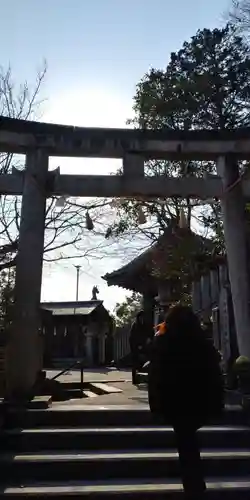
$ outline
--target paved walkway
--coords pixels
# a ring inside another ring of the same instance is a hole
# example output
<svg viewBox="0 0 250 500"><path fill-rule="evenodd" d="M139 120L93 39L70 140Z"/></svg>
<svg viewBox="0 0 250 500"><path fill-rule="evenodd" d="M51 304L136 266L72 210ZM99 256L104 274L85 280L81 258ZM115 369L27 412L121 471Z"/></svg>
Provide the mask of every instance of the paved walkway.
<svg viewBox="0 0 250 500"><path fill-rule="evenodd" d="M84 382L99 382L107 383L117 381L131 381L131 370L127 369L119 370L115 368L100 368L96 369L84 369ZM65 383L78 382L80 381L80 370L71 370L58 378L58 381ZM52 378L57 375L61 371L58 369L54 369L52 370L46 370L48 378Z"/></svg>
<svg viewBox="0 0 250 500"><path fill-rule="evenodd" d="M73 399L61 402L53 402L52 405L54 407L70 407L72 408L82 406L96 406L100 407L113 406L136 406L136 407L140 406L147 407L148 403L147 391L145 386L133 386L131 382L121 382L117 383L112 383L113 386L122 389L122 393L107 394L94 397L82 398Z"/></svg>
<svg viewBox="0 0 250 500"><path fill-rule="evenodd" d="M100 368L96 369L84 369L84 382L95 382L104 383L120 389L123 391L121 392L108 394L92 397L72 399L61 402L53 402L53 406L63 406L78 407L83 405L86 406L121 406L148 407L148 401L147 388L145 385L135 386L132 385L131 370L127 369L119 370L115 368ZM58 380L62 382L80 382L80 370L75 370L67 373L60 377ZM235 391L226 392L227 404L235 404L239 405L241 402L241 396ZM46 372L48 377L54 377L60 370L50 370Z"/></svg>
<svg viewBox="0 0 250 500"><path fill-rule="evenodd" d="M133 386L131 380L131 370L121 370L105 368L104 369L90 370L84 370L84 382L99 382L108 384L123 390L120 393L108 394L97 396L92 398L74 399L62 402L54 402L52 406L77 406L81 405L88 406L124 405L135 406L148 405L147 390L146 385ZM78 382L80 379L80 371L71 371L57 379L63 382ZM58 373L58 370L47 371L47 376L52 377Z"/></svg>
<svg viewBox="0 0 250 500"><path fill-rule="evenodd" d="M81 402L85 405L91 406L122 405L128 405L143 406L148 405L147 389L145 385L133 386L129 380L128 382L112 383L113 386L121 389L124 392L113 394L107 394L92 398L84 398Z"/></svg>

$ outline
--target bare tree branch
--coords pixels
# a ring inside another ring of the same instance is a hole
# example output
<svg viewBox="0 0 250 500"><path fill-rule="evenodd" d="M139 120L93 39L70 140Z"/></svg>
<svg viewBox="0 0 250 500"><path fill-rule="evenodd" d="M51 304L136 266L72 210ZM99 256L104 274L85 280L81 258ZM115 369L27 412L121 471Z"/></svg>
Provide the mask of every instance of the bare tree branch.
<svg viewBox="0 0 250 500"><path fill-rule="evenodd" d="M110 243L104 239L105 231L104 219L109 216L109 200L98 200L94 199L86 200L68 198L63 207L56 207L57 198L53 197L47 200L45 228L44 259L49 262L82 257L101 251L105 254L105 246L110 248ZM18 119L37 119L38 114L42 101L40 97L43 83L46 75L47 67L45 62L42 68L38 73L34 85L30 85L26 81L18 87L13 81L11 68L4 69L0 66L0 114ZM18 238L20 226L21 202L21 197L7 196L1 195L0 201L0 268L15 266L18 244ZM17 155L0 153L0 173L10 173L13 167L24 169L23 157ZM91 211L91 217L95 225L92 238L89 238L86 226L86 211ZM102 234L102 244L96 244L95 238L99 238Z"/></svg>
<svg viewBox="0 0 250 500"><path fill-rule="evenodd" d="M232 6L229 12L229 17L230 21L238 30L241 35L246 35L247 38L249 38L250 32L250 0L232 0Z"/></svg>

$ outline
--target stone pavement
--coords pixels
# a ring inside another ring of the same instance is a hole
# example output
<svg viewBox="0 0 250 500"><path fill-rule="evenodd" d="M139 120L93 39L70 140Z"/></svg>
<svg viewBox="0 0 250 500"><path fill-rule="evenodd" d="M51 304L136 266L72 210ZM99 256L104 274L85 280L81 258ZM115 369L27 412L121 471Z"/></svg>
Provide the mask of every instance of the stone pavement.
<svg viewBox="0 0 250 500"><path fill-rule="evenodd" d="M81 405L88 406L103 406L116 405L143 406L148 405L147 393L147 389L145 385L135 386L132 385L131 370L121 370L106 368L93 370L84 370L84 382L101 382L123 390L119 393L101 395L93 398L73 399L62 402L54 402L52 406L77 406ZM64 382L78 382L80 379L80 371L72 371L62 376L57 380ZM47 376L52 377L59 371L57 370L47 371Z"/></svg>
<svg viewBox="0 0 250 500"><path fill-rule="evenodd" d="M109 394L103 395L93 398L85 398L81 400L84 405L93 406L120 405L125 406L129 405L135 406L148 405L148 401L147 390L146 386L141 384L140 386L133 386L131 381L125 381L127 382L112 383L113 386L121 389L124 392L113 394ZM79 399L78 402L79 405Z"/></svg>
<svg viewBox="0 0 250 500"><path fill-rule="evenodd" d="M131 381L131 370L127 369L119 370L115 368L105 368L91 369L84 369L84 382L96 382L107 383L117 381L123 381L127 380ZM65 383L78 382L80 381L80 370L72 370L59 377L58 381ZM58 369L54 369L52 370L46 370L47 376L48 378L52 378L61 371Z"/></svg>

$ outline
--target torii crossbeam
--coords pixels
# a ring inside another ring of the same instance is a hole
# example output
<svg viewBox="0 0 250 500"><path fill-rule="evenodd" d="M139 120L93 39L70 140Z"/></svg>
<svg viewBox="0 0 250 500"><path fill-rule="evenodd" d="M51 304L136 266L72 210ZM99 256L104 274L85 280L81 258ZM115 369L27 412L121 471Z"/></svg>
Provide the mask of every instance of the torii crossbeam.
<svg viewBox="0 0 250 500"><path fill-rule="evenodd" d="M41 365L41 350L39 346L39 313L44 237L44 226L46 198L53 195L108 197L169 197L174 196L206 199L221 198L222 204L226 244L237 334L240 353L250 356L250 320L249 305L250 301L245 223L244 222L244 197L250 200L250 181L246 178L240 179L237 160L250 160L250 129L242 129L231 131L208 131L204 130L190 131L83 128L18 120L0 117L0 152L21 153L26 155L26 167L25 171L0 176L0 194L23 195L16 274L15 312L9 349L8 378L8 393L28 394L34 384ZM91 176L61 175L59 171L48 172L49 156L109 158L118 158L123 160L123 176ZM184 160L207 160L216 162L218 175L206 179L202 178L186 177L181 179L158 176L147 177L144 173L144 163L149 159Z"/></svg>

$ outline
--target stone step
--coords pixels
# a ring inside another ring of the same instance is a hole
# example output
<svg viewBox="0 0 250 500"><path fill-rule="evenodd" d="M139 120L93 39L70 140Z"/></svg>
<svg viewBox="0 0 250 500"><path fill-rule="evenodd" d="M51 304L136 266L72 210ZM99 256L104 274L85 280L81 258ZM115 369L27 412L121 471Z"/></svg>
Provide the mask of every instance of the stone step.
<svg viewBox="0 0 250 500"><path fill-rule="evenodd" d="M113 381L108 383L101 382L97 382L93 381L94 382L84 382L84 389L90 390L94 392L99 395L108 394L119 393L123 392L122 389L117 388L112 385L110 385L114 383ZM81 382L79 381L62 381L58 380L61 389L65 391L77 390L81 390Z"/></svg>
<svg viewBox="0 0 250 500"><path fill-rule="evenodd" d="M121 393L123 392L122 389L112 386L113 385L97 382L91 382L93 383L89 383L90 388L99 395L108 394L112 394Z"/></svg>
<svg viewBox="0 0 250 500"><path fill-rule="evenodd" d="M82 404L69 406L63 404L44 410L34 410L30 409L25 411L10 411L8 415L8 424L11 426L21 426L25 428L33 427L54 426L124 426L151 425L153 420L148 406L143 407L115 405L103 406L90 406ZM243 412L241 406L237 405L227 405L224 411L223 417L213 424L245 424L249 422L249 416Z"/></svg>
<svg viewBox="0 0 250 500"><path fill-rule="evenodd" d="M171 498L171 500L183 500L183 490L180 481L168 481L165 479L154 479L149 478L144 481L128 481L124 482L120 481L93 481L83 482L49 483L43 484L34 482L29 484L22 484L19 486L9 487L0 491L0 498L7 498L12 500L16 500L21 497L26 498L38 498L43 499L52 497L60 498L60 500L78 497L101 499L113 497L121 499L152 500L152 499L163 500L167 498ZM215 500L249 500L250 496L250 475L243 478L233 478L229 479L221 478L207 480L208 494L207 498Z"/></svg>
<svg viewBox="0 0 250 500"><path fill-rule="evenodd" d="M144 452L134 450L133 452L129 451L89 453L79 453L73 452L55 453L49 452L41 454L5 454L0 457L0 466L2 481L19 483L29 481L59 481L64 477L70 481L87 480L94 480L98 476L98 480L115 479L123 480L155 478L161 478L165 475L168 479L172 478L176 479L180 478L180 472L178 455L175 450L144 450ZM205 475L213 477L218 477L228 476L243 477L250 472L250 450L207 450L202 452Z"/></svg>
<svg viewBox="0 0 250 500"><path fill-rule="evenodd" d="M58 450L86 450L93 451L103 449L111 449L115 450L124 449L142 449L140 450L155 448L161 449L166 447L175 448L175 437L172 427L158 426L149 427L139 426L137 427L102 427L96 428L90 427L54 428L8 429L3 430L0 435L0 445L2 450L29 451L33 451L50 449L51 451ZM198 431L200 443L203 448L245 448L250 447L250 428L246 426L211 426L209 427L204 427Z"/></svg>
<svg viewBox="0 0 250 500"><path fill-rule="evenodd" d="M139 499L156 498L163 499L169 493L172 499L182 497L178 456L175 447L174 431L171 427L152 425L152 416L147 406L92 406L77 404L70 406L60 404L47 409L28 409L21 411L9 411L6 420L7 427L2 430L0 436L0 445L2 452L0 459L1 479L0 498L8 497L14 499L24 496L46 498L53 496L64 498L93 496L97 498L109 495ZM250 428L247 424L250 420L238 405L226 406L223 418L212 426L202 428L199 433L206 475L211 478L208 498L218 499L250 499ZM67 484L61 484L62 477L68 480ZM18 428L10 428L14 423ZM237 479L229 480L232 476Z"/></svg>
<svg viewBox="0 0 250 500"><path fill-rule="evenodd" d="M93 398L98 396L98 394L96 394L96 393L86 389L86 390L83 391L85 396L86 397Z"/></svg>
<svg viewBox="0 0 250 500"><path fill-rule="evenodd" d="M44 394L45 395L41 395L35 396L29 401L27 401L26 405L26 409L44 410L45 409L49 408L52 404L52 397L53 396ZM9 402L4 400L4 398L0 398L0 406L2 411L8 412L8 408L11 408L12 413L14 412L18 413L20 410L20 405L17 404L15 407L11 406Z"/></svg>

